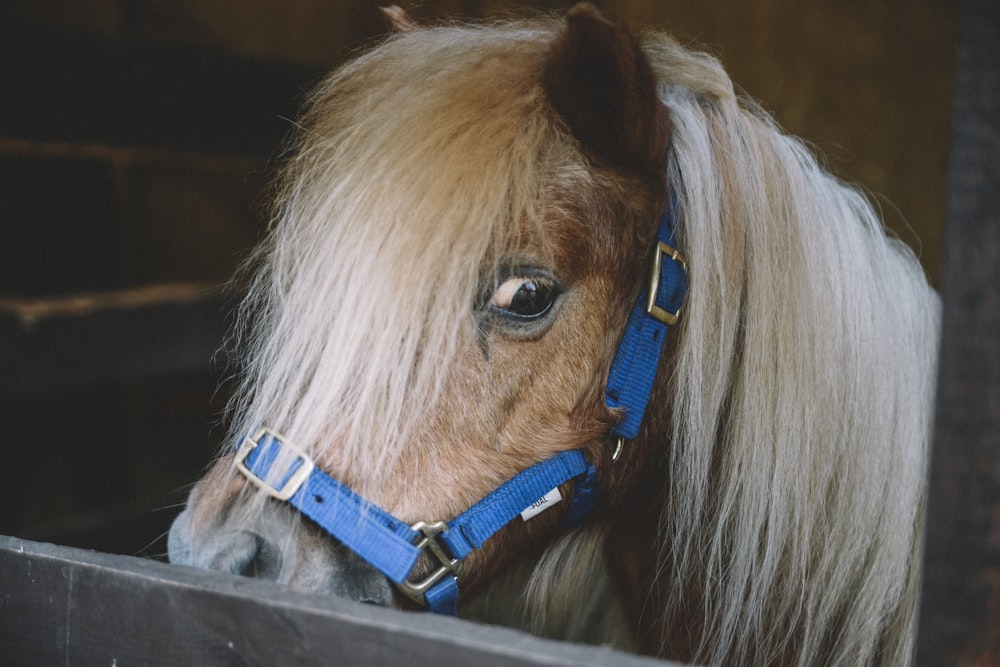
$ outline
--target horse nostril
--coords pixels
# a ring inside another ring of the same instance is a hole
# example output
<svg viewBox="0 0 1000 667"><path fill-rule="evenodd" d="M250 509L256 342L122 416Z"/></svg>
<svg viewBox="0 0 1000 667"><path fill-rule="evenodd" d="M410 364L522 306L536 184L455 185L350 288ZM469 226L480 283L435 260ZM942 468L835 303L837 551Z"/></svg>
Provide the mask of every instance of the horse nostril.
<svg viewBox="0 0 1000 667"><path fill-rule="evenodd" d="M392 589L386 576L358 555L346 548L339 546L329 556L327 563L336 574L328 590L335 595L361 603L379 606L391 606L393 598Z"/></svg>
<svg viewBox="0 0 1000 667"><path fill-rule="evenodd" d="M276 581L281 571L281 553L274 544L255 534L256 549L251 558L245 565L243 569L239 574L252 577Z"/></svg>
<svg viewBox="0 0 1000 667"><path fill-rule="evenodd" d="M275 545L258 534L247 531L240 531L227 534L221 546L211 559L210 568L244 576L277 581L280 574L282 565L281 552Z"/></svg>

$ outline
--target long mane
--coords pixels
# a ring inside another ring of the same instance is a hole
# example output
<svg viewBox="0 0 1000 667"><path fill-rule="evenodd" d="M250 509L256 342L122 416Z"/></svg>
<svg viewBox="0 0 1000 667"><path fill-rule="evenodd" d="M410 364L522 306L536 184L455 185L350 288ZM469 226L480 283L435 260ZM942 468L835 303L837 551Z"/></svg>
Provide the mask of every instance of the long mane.
<svg viewBox="0 0 1000 667"><path fill-rule="evenodd" d="M680 237L690 268L690 289L683 313L671 401L672 431L662 435L668 493L659 521L658 577L645 613L662 613L663 647L669 655L672 632L682 635L693 625L707 629L693 646L698 661L713 664L762 664L775 659L801 664L909 664L920 573L925 464L930 430L940 305L914 255L903 243L888 237L879 217L864 193L830 175L800 141L783 133L756 105L736 95L720 64L710 56L686 50L666 35L651 35L645 41L672 124L669 188L678 201ZM529 615L543 633L552 622L554 604L567 613L588 606L563 600L569 579L592 568L603 535L598 527L588 539L568 535L540 565L528 594ZM570 540L578 544L578 561L567 558Z"/></svg>
<svg viewBox="0 0 1000 667"><path fill-rule="evenodd" d="M930 428L939 305L910 249L890 238L864 195L827 174L799 141L781 134L767 117L733 99L665 83L663 93L674 127L671 185L681 201L683 240L692 268L692 286L677 363L670 465L671 495L661 520L662 570L675 585L674 601L692 581L700 587L711 632L702 639L709 654L741 663L749 647L799 645L801 662L867 664L884 642L887 656L905 656L913 635L919 568L925 462ZM665 82L671 82L669 61L653 57ZM811 628L841 628L839 636L816 635Z"/></svg>
<svg viewBox="0 0 1000 667"><path fill-rule="evenodd" d="M782 133L766 115L737 95L717 60L684 49L669 37L654 34L644 41L673 127L667 184L678 202L680 238L691 272L669 401L653 408L671 413L672 431L661 434L667 495L659 523L657 599L665 601L664 628L680 627L694 619L707 630L695 644L699 661L747 665L780 657L800 664L906 662L912 641L919 572L924 469L932 402L939 305L911 251L889 238L866 196L827 173L800 142ZM554 165L570 163L534 71L512 60L538 57L558 24L543 21L491 27L431 29L421 40L392 39L328 79L311 100L278 194L277 221L258 257L239 328L245 361L232 429L234 438L260 423L270 424L316 455L321 442L336 435L349 483L364 494L366 479L377 480L409 438L406 415L432 408L470 318L484 269L538 225L542 196ZM557 542L537 570L527 607L544 608L558 577L591 570L603 528L595 527L588 538L575 533Z"/></svg>

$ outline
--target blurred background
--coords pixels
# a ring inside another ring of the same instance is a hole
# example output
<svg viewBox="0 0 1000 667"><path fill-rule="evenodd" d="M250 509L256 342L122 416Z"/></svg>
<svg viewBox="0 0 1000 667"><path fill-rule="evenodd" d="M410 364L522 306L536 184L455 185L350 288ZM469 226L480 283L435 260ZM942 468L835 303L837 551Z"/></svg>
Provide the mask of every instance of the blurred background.
<svg viewBox="0 0 1000 667"><path fill-rule="evenodd" d="M4 0L0 5L0 421L0 534L115 552L160 557L166 549L162 537L186 493L221 444L228 385L220 345L234 296L222 288L266 227L269 182L304 94L325 72L388 32L377 2L352 0ZM753 0L610 0L601 4L638 30L661 28L722 58L737 85L775 115L781 126L813 143L834 173L868 188L893 231L918 252L932 282L939 280L957 37L957 3L943 0ZM564 9L573 2L500 3L481 0L398 2L421 22Z"/></svg>

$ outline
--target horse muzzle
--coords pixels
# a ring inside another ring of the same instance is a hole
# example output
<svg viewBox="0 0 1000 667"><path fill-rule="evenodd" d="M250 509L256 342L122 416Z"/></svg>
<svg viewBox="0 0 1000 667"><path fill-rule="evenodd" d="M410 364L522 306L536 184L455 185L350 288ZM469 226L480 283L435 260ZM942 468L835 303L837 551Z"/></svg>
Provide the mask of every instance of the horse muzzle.
<svg viewBox="0 0 1000 667"><path fill-rule="evenodd" d="M394 605L393 588L385 576L363 559L327 536L317 535L297 521L288 521L288 517L261 515L252 527L223 527L197 534L192 530L192 507L188 506L174 521L168 535L168 556L171 563L279 582L301 591L326 593L358 602L386 606Z"/></svg>

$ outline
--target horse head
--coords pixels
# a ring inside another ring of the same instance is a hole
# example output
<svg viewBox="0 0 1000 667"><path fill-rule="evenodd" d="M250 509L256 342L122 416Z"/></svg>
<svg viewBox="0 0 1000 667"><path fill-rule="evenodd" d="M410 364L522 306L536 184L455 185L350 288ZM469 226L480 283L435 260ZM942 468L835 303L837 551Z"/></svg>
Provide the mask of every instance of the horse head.
<svg viewBox="0 0 1000 667"><path fill-rule="evenodd" d="M474 26L417 27L400 9L390 11L398 33L333 73L310 97L277 189L274 224L248 266L249 287L235 327L241 362L229 444L194 490L169 535L170 561L270 579L377 604L415 608L443 581L460 585L463 613L502 579L525 571L525 622L542 632L572 635L599 590L626 628L624 643L648 652L720 662L872 659L873 654L906 658L912 634L937 303L911 253L885 236L866 199L819 168L809 152L736 94L717 61L660 35L641 40L587 3L563 17ZM658 303L665 284L680 275L671 307ZM623 355L645 380L621 379ZM578 591L581 573L594 577L594 589ZM643 384L638 403L620 397Z"/></svg>
<svg viewBox="0 0 1000 667"><path fill-rule="evenodd" d="M280 429L332 476L404 521L453 517L521 470L561 452L581 449L602 469L614 450L609 433L618 417L604 404L604 379L635 293L647 274L649 250L665 200L668 123L649 65L633 36L588 8L580 8L558 32L531 25L509 30L444 28L403 32L320 86L302 123L300 152L289 163L279 219L262 253L263 266L246 305L244 325L253 345L242 424L260 423ZM245 479L234 471L231 453L222 458L197 489L172 536L172 559L349 594L354 583L339 574L352 557L306 525L290 536L288 512L247 498ZM509 551L530 549L553 534L564 506L510 527L469 558L463 579L471 589L501 568ZM609 490L642 468L637 456L626 457L602 486ZM377 582L371 599L388 604L392 589Z"/></svg>

